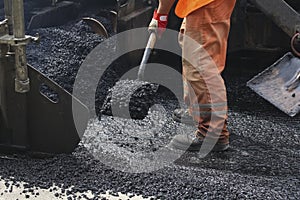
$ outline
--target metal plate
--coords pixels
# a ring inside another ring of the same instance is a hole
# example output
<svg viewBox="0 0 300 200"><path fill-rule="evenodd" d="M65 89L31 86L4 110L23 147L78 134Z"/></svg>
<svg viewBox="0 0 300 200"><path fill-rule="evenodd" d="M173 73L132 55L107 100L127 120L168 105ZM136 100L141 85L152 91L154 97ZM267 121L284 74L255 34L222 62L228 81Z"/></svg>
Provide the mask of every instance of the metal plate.
<svg viewBox="0 0 300 200"><path fill-rule="evenodd" d="M32 66L28 65L28 70L31 82L31 88L27 96L28 118L28 130L30 150L34 152L55 153L70 153L76 148L86 128L89 117L89 113L88 108L75 98L73 102L76 104L77 111L80 115L79 125L75 126L73 115L72 105L73 96L57 84L36 70ZM40 87L46 85L58 96L53 100L46 97L48 96L41 93Z"/></svg>
<svg viewBox="0 0 300 200"><path fill-rule="evenodd" d="M73 19L74 19L78 16L79 10L78 6L73 2L69 1L63 1L58 3L57 2L56 6L47 7L42 9L43 10L39 9L37 12L33 12L34 15L32 17L27 27L28 30L40 28L44 28L53 26L57 26L62 25Z"/></svg>
<svg viewBox="0 0 300 200"><path fill-rule="evenodd" d="M291 53L284 54L284 56L271 66L262 72L249 81L248 80L247 86L254 90L258 94L281 110L290 116L296 116L300 111L300 83L292 90L288 90L286 86L295 76L300 70L300 59L296 57ZM298 78L297 82L300 81Z"/></svg>

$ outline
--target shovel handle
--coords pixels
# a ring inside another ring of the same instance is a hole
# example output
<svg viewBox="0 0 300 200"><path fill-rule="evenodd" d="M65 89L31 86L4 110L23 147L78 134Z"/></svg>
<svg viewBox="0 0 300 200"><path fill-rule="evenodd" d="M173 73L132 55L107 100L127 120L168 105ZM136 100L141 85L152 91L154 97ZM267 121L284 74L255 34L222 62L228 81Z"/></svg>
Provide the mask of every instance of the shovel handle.
<svg viewBox="0 0 300 200"><path fill-rule="evenodd" d="M139 69L138 74L138 80L143 80L144 78L144 74L145 68L150 56L151 52L155 45L156 41L157 38L156 33L152 32L149 37L147 45L145 50L143 56Z"/></svg>
<svg viewBox="0 0 300 200"><path fill-rule="evenodd" d="M148 48L153 49L155 45L156 41L156 39L157 37L155 32L152 32L149 37L149 38L146 48Z"/></svg>

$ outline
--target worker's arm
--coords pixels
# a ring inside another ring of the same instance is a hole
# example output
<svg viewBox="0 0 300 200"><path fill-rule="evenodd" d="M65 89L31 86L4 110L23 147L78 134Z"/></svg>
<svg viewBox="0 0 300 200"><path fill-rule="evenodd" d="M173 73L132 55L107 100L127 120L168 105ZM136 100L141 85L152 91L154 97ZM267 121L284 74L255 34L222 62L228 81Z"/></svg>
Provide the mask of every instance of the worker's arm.
<svg viewBox="0 0 300 200"><path fill-rule="evenodd" d="M162 14L169 14L170 11L175 1L176 0L159 0L159 6L157 10L157 13Z"/></svg>
<svg viewBox="0 0 300 200"><path fill-rule="evenodd" d="M164 32L165 32L168 21L168 16L169 12L175 1L176 0L159 0L159 5L158 9L154 11L153 17L152 20L149 25L149 31L152 32L156 32L158 37L160 38Z"/></svg>

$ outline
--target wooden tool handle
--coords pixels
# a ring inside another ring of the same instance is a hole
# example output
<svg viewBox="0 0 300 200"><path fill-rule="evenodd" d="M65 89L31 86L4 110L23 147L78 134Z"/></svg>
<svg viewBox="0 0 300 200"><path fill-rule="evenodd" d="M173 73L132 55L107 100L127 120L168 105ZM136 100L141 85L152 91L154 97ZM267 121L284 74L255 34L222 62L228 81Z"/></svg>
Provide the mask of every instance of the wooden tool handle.
<svg viewBox="0 0 300 200"><path fill-rule="evenodd" d="M138 80L143 80L144 78L144 74L145 68L150 56L151 52L155 45L157 37L155 32L152 32L150 35L146 48L144 52L144 54L139 68L138 75Z"/></svg>
<svg viewBox="0 0 300 200"><path fill-rule="evenodd" d="M148 48L152 50L154 48L156 41L157 38L156 33L152 32L149 37L149 38L146 48Z"/></svg>

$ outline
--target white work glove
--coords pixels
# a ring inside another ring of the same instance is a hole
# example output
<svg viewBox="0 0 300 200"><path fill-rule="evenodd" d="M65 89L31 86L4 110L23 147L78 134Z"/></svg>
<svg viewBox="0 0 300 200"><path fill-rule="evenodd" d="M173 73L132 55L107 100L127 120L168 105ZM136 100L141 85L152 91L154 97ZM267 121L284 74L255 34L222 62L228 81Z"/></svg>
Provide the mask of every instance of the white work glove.
<svg viewBox="0 0 300 200"><path fill-rule="evenodd" d="M155 10L153 16L152 20L151 21L148 28L149 32L156 32L156 33L159 39L165 31L167 26L168 20L168 15L166 14L161 14L157 13L157 10Z"/></svg>

